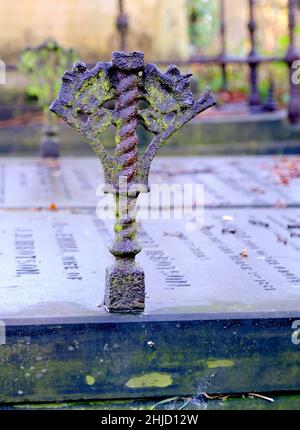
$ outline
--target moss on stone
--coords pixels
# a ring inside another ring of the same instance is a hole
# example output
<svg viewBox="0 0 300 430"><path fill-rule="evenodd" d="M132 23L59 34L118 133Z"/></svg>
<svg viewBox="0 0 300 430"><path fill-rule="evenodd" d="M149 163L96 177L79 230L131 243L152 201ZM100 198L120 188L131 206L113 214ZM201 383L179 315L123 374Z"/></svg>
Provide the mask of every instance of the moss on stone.
<svg viewBox="0 0 300 430"><path fill-rule="evenodd" d="M133 377L128 380L126 384L127 387L132 388L141 388L162 387L166 387L172 385L173 381L172 376L168 374L157 372L150 372L152 373L147 373L139 376Z"/></svg>

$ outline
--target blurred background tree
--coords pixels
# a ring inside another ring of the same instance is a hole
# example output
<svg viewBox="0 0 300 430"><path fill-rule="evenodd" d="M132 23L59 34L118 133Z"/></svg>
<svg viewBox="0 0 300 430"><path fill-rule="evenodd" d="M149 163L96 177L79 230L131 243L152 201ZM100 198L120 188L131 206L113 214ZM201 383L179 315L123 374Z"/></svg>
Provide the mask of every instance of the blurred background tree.
<svg viewBox="0 0 300 430"><path fill-rule="evenodd" d="M116 20L118 13L118 0L92 0L88 2L80 0L22 0L0 1L0 58L8 63L15 64L20 53L25 46L38 44L46 38L52 37L64 46L74 46L79 53L81 59L90 63L109 59L112 50L118 49L119 38L116 27ZM218 55L220 51L219 29L220 25L220 0L124 0L125 8L128 18L128 50L144 50L147 61L157 61L161 59L167 61L186 60L192 55ZM286 51L289 41L287 31L287 0L256 0L257 40L259 54L283 55ZM248 55L250 49L247 24L249 19L248 0L225 0L225 17L227 32L226 42L228 55ZM271 65L262 65L259 69L259 85L262 96L266 98L271 78L275 83L276 96L279 102L286 102L288 95L288 82L286 65L278 63ZM248 68L240 65L227 66L230 97L225 101L238 100L246 96L248 89ZM217 92L221 89L222 82L220 68L213 65L201 66L194 65L186 68L194 72L199 83L199 90L208 84ZM12 93L14 100L21 95L26 85L25 78L11 71L1 97L9 98ZM296 22L300 23L299 11ZM298 45L300 33L298 25Z"/></svg>
<svg viewBox="0 0 300 430"><path fill-rule="evenodd" d="M220 25L220 0L186 0L189 41L189 51L191 55L217 55L220 51L219 29ZM287 0L256 0L257 44L258 52L262 55L283 56L288 49L289 39L287 31L288 25ZM226 42L228 55L241 55L246 56L250 50L247 26L249 18L248 13L248 0L225 0L225 18L227 33ZM262 64L259 69L259 87L262 98L266 99L271 81L275 82L275 94L279 104L288 102L288 82L286 65L282 63ZM226 97L226 101L237 101L246 97L248 90L248 67L232 64L227 67L227 72L231 97ZM218 66L192 66L197 77L198 85L202 88L209 84L215 92L220 91L222 85L221 72ZM296 31L298 47L300 42L300 27L298 24ZM298 11L298 22L300 22L300 15Z"/></svg>
<svg viewBox="0 0 300 430"><path fill-rule="evenodd" d="M209 54L214 47L215 41L218 35L219 22L218 19L218 2L214 0L187 0L186 2L188 21L188 28L190 48L193 53Z"/></svg>

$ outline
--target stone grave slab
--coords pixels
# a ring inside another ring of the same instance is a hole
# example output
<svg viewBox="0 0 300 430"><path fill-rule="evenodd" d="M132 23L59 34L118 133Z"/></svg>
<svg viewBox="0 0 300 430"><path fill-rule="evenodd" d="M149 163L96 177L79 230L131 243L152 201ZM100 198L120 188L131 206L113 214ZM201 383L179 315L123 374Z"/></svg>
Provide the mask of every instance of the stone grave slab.
<svg viewBox="0 0 300 430"><path fill-rule="evenodd" d="M300 158L295 156L283 157L271 157L265 156L251 157L161 157L154 160L151 172L152 193L148 194L141 194L139 201L140 207L163 207L167 204L156 197L160 190L154 188L156 184L171 186L177 184L181 191L186 184L199 184L204 186L204 194L195 194L195 189L185 188L186 200L191 206L204 204L208 207L260 207L287 206L296 207L300 206ZM95 207L103 198L101 185L103 181L102 168L96 158L63 158L57 161L47 162L32 158L7 159L1 158L0 163L0 208L45 208L54 203L60 208L83 207ZM173 205L180 205L182 199L178 197ZM176 196L179 189L174 188Z"/></svg>
<svg viewBox="0 0 300 430"><path fill-rule="evenodd" d="M146 274L147 300L145 313L140 315L109 314L100 306L103 297L105 268L112 260L106 248L112 237L111 221L96 218L93 211L20 213L4 212L0 213L0 308L1 332L0 361L2 369L0 380L0 401L50 401L62 399L149 397L157 395L194 394L204 391L214 393L295 390L300 388L299 344L297 330L300 326L300 209L232 209L206 209L203 229L187 220L141 220L139 237L144 249L139 257Z"/></svg>

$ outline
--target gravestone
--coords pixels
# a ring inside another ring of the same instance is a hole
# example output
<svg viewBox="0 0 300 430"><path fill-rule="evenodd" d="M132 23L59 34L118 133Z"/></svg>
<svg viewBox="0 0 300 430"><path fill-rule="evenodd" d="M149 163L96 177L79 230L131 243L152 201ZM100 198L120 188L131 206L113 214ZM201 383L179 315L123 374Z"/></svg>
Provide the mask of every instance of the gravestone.
<svg viewBox="0 0 300 430"><path fill-rule="evenodd" d="M202 230L183 220L142 220L139 226L139 240L142 245L140 260L144 268L147 285L146 307L143 314L108 314L101 305L105 287L105 269L112 259L106 247L113 237L113 220L101 220L88 211L28 212L1 214L0 267L2 278L0 291L1 311L0 318L6 328L6 345L0 348L1 374L1 401L55 401L65 399L147 397L197 393L203 391L214 393L233 392L299 390L299 345L297 332L299 320L300 288L299 254L300 246L300 209L207 209Z"/></svg>
<svg viewBox="0 0 300 430"><path fill-rule="evenodd" d="M218 308L225 312L237 310L241 312L253 311L297 311L300 303L300 274L298 256L300 248L300 210L287 209L278 211L274 209L263 209L258 212L252 209L232 209L228 211L217 209L206 212L202 229L196 225L192 229L190 221L173 219L141 220L139 227L139 240L142 245L141 261L145 269L148 284L146 313L161 313L162 308L171 313L210 311ZM1 246L0 269L3 277L1 285L1 317L18 318L24 316L49 317L75 316L71 313L78 308L81 315L89 316L98 315L104 291L104 279L105 267L112 261L107 247L113 237L113 220L101 220L92 213L78 212L41 213L1 214ZM248 256L241 255L246 248ZM72 305L69 311L68 304Z"/></svg>
<svg viewBox="0 0 300 430"><path fill-rule="evenodd" d="M114 237L114 218L101 218L94 208L104 194L96 196L95 191L108 173L102 171L96 159L66 159L43 162L32 159L5 160L0 162L0 274L0 324L3 344L0 349L0 402L19 402L169 396L202 393L236 393L299 390L300 273L299 268L300 234L299 157L167 158L153 160L150 181L153 190L155 184L204 184L204 197L190 204L191 213L178 219L169 213L167 203L154 200L140 199L141 213L151 205L156 209L157 219L138 218L137 238L142 247L140 258L147 285L144 312L137 314L107 313L103 304L106 268L113 260L107 248ZM76 68L76 73L89 79L91 73L80 63ZM81 121L98 112L78 111ZM205 205L200 218L193 217L194 210ZM103 67L98 65L95 70L103 72Z"/></svg>
<svg viewBox="0 0 300 430"><path fill-rule="evenodd" d="M278 165L284 178L283 165L297 162L296 158L237 158L231 159L157 159L152 171L153 177L176 179L175 172L181 176L212 175L216 191L225 175L235 177L237 167L251 178L250 169L261 178L260 185L265 189L263 205L251 208L251 194L231 189L230 199L236 206L224 206L224 195L215 196L223 207L215 210L208 205L204 212L203 229L189 219L141 220L139 240L143 248L140 259L144 268L148 289L145 312L140 315L108 315L101 306L104 289L105 267L111 262L107 246L113 237L112 220L100 220L95 215L94 201L90 200L87 183L102 175L95 160L61 160L61 169L52 176L58 165L39 163L35 160L7 160L1 163L6 189L15 190L9 195L20 197L9 200L20 209L36 183L36 193L27 208L36 209L40 187L35 178L41 178L43 193L52 197L42 203L47 207L53 196L59 196L65 203L65 212L31 211L12 212L9 205L1 212L0 271L1 329L5 331L6 345L0 347L1 377L1 402L79 400L83 398L112 398L170 396L185 393L191 395L204 391L211 393L289 390L299 390L299 257L299 209L275 207L280 192L286 193L284 200L292 206L297 202L297 175L287 185L277 176ZM239 179L228 183L245 184L246 180ZM43 173L36 177L39 168Z"/></svg>
<svg viewBox="0 0 300 430"><path fill-rule="evenodd" d="M162 183L171 186L178 185L179 189L186 184L203 185L204 197L194 201L192 195L187 198L185 204L190 205L196 203L207 208L224 207L300 207L300 158L295 156L256 156L251 157L162 157L154 159L150 173L150 183L153 189L148 193L144 193L139 196L138 206L142 208L150 207L155 208L162 207L167 208L169 201L159 201L156 197ZM103 194L104 175L97 160L90 157L84 158L63 158L51 161L42 161L36 158L0 158L0 208L47 208L54 202L58 208L94 208L104 200L113 208L113 198ZM295 166L293 170L288 171L288 166Z"/></svg>

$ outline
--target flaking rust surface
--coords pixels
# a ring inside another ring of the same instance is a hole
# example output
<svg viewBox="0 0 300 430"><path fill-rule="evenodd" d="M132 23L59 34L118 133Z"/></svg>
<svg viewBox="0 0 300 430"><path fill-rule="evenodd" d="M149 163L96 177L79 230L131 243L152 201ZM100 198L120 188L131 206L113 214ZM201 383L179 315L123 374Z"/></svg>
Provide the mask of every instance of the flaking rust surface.
<svg viewBox="0 0 300 430"><path fill-rule="evenodd" d="M208 88L199 100L194 99L190 86L190 74L181 74L179 69L174 65L170 65L164 74L153 64L145 64L143 52L113 52L111 63L97 63L94 68L89 70L83 62L77 62L70 71L64 73L59 95L49 109L83 135L85 139L91 146L102 164L106 192L114 195L115 213L114 241L108 250L115 258L113 265L107 267L104 301L105 308L111 312L143 312L145 305L145 277L143 268L135 260L135 256L142 250L137 240L136 206L139 193L149 192L149 171L153 160L160 147L175 133L197 115L217 103ZM101 142L101 133L110 126L115 126L115 150L113 155L108 152ZM143 155L139 154L139 139L136 128L140 125L154 135Z"/></svg>

